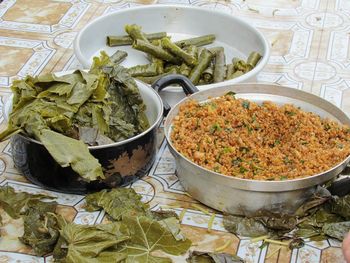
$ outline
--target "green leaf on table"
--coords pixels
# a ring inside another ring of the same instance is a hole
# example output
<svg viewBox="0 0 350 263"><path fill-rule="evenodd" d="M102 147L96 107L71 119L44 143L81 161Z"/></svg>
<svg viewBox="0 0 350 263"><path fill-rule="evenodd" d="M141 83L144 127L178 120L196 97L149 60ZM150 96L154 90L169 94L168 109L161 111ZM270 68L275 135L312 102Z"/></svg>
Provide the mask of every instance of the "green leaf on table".
<svg viewBox="0 0 350 263"><path fill-rule="evenodd" d="M249 218L245 217L230 215L224 215L223 220L223 224L226 230L231 233L243 236L253 237L257 237L265 235L269 233L270 231L264 225L264 224L257 220L253 218Z"/></svg>
<svg viewBox="0 0 350 263"><path fill-rule="evenodd" d="M347 220L350 220L350 194L342 197L334 197L329 203L329 208L331 212L343 217Z"/></svg>
<svg viewBox="0 0 350 263"><path fill-rule="evenodd" d="M186 252L191 245L191 241L187 239L183 240L176 240L173 235L173 233L169 231L169 229L164 227L157 221L144 216L123 216L123 222L127 227L131 238L125 243L120 251L128 255L126 262L155 263L162 262L171 262L171 260L167 258L157 257L152 255L153 251L159 250L172 255L180 255Z"/></svg>
<svg viewBox="0 0 350 263"><path fill-rule="evenodd" d="M86 199L86 204L85 209L88 211L96 211L102 209L114 220L121 220L125 216L150 216L149 206L141 201L142 196L138 194L131 188L117 188L109 191L105 190L87 195L85 201Z"/></svg>
<svg viewBox="0 0 350 263"><path fill-rule="evenodd" d="M47 199L52 199L52 197L46 195L38 194L31 194L24 192L16 192L12 187L8 186L1 186L0 189L0 206L8 215L14 219L16 219L20 218L21 214L25 212L27 210L28 206L29 203L36 200Z"/></svg>
<svg viewBox="0 0 350 263"><path fill-rule="evenodd" d="M87 225L79 225L71 223L65 225L60 232L61 237L55 248L54 257L59 259L59 256L65 255L64 262L72 262L76 263L91 262L121 262L126 258L126 254L118 251L118 245L123 242L129 239L129 236L125 234L126 230L122 231L120 230L124 227L118 222L108 224L91 226Z"/></svg>
<svg viewBox="0 0 350 263"><path fill-rule="evenodd" d="M344 221L346 222L331 223L327 223L322 227L322 231L328 236L335 238L341 241L345 238L346 234L349 233L350 229L350 221Z"/></svg>
<svg viewBox="0 0 350 263"><path fill-rule="evenodd" d="M23 217L24 227L24 232L23 236L19 238L21 242L33 248L34 252L37 256L42 256L51 252L54 248L59 237L59 229L57 219L55 215L56 205L58 205L54 202L44 202L36 200L32 200L28 202L28 207Z"/></svg>
<svg viewBox="0 0 350 263"><path fill-rule="evenodd" d="M206 252L192 251L189 256L186 260L189 263L244 263L244 260L236 255L231 255L226 253L222 253Z"/></svg>

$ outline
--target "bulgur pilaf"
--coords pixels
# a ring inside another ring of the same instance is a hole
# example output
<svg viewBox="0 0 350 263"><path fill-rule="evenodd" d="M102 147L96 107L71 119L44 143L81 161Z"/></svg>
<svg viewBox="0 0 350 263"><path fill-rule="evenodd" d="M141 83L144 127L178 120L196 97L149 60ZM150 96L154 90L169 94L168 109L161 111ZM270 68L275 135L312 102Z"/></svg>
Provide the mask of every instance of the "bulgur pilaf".
<svg viewBox="0 0 350 263"><path fill-rule="evenodd" d="M233 94L227 94L204 103L191 100L181 105L178 116L174 117L171 139L174 146L178 151L198 165L222 174L246 179L267 180L286 180L310 176L327 170L344 160L350 153L350 130L348 126L343 126L333 121L321 118L316 114L304 111L290 104L279 106L271 102L265 102L260 105L251 101L235 98Z"/></svg>

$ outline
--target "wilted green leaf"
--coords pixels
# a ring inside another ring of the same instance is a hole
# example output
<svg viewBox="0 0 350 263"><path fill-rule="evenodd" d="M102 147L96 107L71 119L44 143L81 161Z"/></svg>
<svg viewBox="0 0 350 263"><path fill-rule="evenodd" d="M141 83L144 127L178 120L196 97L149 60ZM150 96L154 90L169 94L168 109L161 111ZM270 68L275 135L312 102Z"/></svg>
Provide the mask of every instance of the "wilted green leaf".
<svg viewBox="0 0 350 263"><path fill-rule="evenodd" d="M120 251L128 255L126 262L137 262L141 263L160 262L171 262L170 259L152 256L152 251L161 250L166 253L174 255L180 255L186 252L192 244L189 239L181 240L176 240L173 235L168 229L163 227L160 223L155 220L142 216L135 217L127 216L123 218L123 222L128 228L131 238L126 243Z"/></svg>
<svg viewBox="0 0 350 263"><path fill-rule="evenodd" d="M0 207L10 216L14 219L18 219L22 213L26 211L28 207L28 203L36 200L45 199L52 199L52 197L44 195L38 194L31 194L24 192L15 192L15 191L12 187L8 186L1 186L0 189Z"/></svg>
<svg viewBox="0 0 350 263"><path fill-rule="evenodd" d="M85 144L81 141L70 138L56 132L45 129L38 133L37 132L37 136L52 156L62 167L66 167L71 166L74 171L81 175L87 180L95 180L100 178L104 178L101 166L98 161L89 153L88 149Z"/></svg>
<svg viewBox="0 0 350 263"><path fill-rule="evenodd" d="M189 256L186 260L189 263L244 263L244 260L236 255L231 255L226 253L222 253L206 252L192 251Z"/></svg>
<svg viewBox="0 0 350 263"><path fill-rule="evenodd" d="M56 217L53 213L55 212L56 208L56 203L54 202L47 203L36 200L32 200L28 202L28 207L23 217L24 227L24 232L23 236L19 238L21 242L32 247L36 255L41 256L52 252L59 237L59 229Z"/></svg>
<svg viewBox="0 0 350 263"><path fill-rule="evenodd" d="M350 194L343 197L335 197L331 200L329 204L329 208L331 212L341 216L345 218L346 220L350 220Z"/></svg>
<svg viewBox="0 0 350 263"><path fill-rule="evenodd" d="M64 259L65 262L79 263L88 262L120 262L126 258L126 254L118 252L118 244L119 244L129 239L129 236L125 234L126 228L123 232L119 229L124 228L119 222L116 222L105 225L99 225L93 226L83 225L79 225L72 223L65 225L60 232L62 238L55 249L57 255L60 250L65 250L66 255Z"/></svg>
<svg viewBox="0 0 350 263"><path fill-rule="evenodd" d="M346 234L349 233L350 229L350 221L345 221L347 222L332 223L328 223L323 226L322 230L325 234L329 236L337 239L341 241L345 238Z"/></svg>
<svg viewBox="0 0 350 263"><path fill-rule="evenodd" d="M251 237L256 237L268 234L269 230L260 222L259 221L252 218L243 217L231 215L224 215L223 222L225 229L230 232L239 235Z"/></svg>
<svg viewBox="0 0 350 263"><path fill-rule="evenodd" d="M103 190L99 192L94 193L86 195L86 205L85 209L88 211L94 211L102 209L106 211L106 212L112 219L117 220L121 220L125 216L150 216L149 206L140 201L142 197L135 192L132 188L117 188L109 191L107 190Z"/></svg>

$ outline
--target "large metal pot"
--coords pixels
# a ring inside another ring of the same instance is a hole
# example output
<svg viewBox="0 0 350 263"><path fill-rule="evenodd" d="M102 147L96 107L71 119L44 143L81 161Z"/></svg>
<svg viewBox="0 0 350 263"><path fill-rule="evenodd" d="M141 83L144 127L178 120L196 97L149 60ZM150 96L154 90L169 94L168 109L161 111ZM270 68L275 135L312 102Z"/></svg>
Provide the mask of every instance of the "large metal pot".
<svg viewBox="0 0 350 263"><path fill-rule="evenodd" d="M145 85L138 83L140 92L147 107L146 114L150 123L150 127L145 131L138 135L123 141L101 146L94 146L88 147L92 155L98 159L103 168L106 179L87 182L69 167L63 168L54 160L46 149L40 142L22 135L16 135L11 138L12 154L15 166L32 182L49 189L62 192L80 194L107 188L126 185L138 179L147 173L155 160L157 145L156 138L156 134L158 126L163 116L163 105L160 96L152 89Z"/></svg>
<svg viewBox="0 0 350 263"><path fill-rule="evenodd" d="M225 94L230 91L235 92L237 98L244 98L259 103L267 100L279 104L291 103L306 111L313 112L321 116L333 119L343 124L350 125L350 120L345 113L329 102L317 96L298 90L281 86L268 84L239 84L220 87L197 92L199 90L182 76L177 75L175 76L168 76L159 80L153 86L156 90L160 90L171 84L177 83L184 87L187 93L196 93L184 99L174 106L170 111L165 122L165 133L169 146L171 152L175 158L177 170L177 174L181 183L186 191L199 201L215 209L233 214L244 215L249 215L253 214L259 210L265 210L273 212L293 213L302 203L314 193L317 186L326 182L338 175L346 166L350 159L350 156L337 165L327 171L304 178L284 181L263 181L242 179L223 175L204 168L199 166L178 152L174 147L170 138L173 119L177 115L180 106L190 99L194 99L198 101L207 101L209 96L214 98Z"/></svg>

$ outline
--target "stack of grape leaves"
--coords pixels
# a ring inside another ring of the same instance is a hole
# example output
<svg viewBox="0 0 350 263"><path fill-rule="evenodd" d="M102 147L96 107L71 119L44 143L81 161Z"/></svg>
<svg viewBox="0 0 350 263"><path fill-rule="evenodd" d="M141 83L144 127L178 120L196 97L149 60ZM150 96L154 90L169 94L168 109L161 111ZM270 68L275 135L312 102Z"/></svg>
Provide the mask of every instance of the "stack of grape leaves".
<svg viewBox="0 0 350 263"><path fill-rule="evenodd" d="M4 140L15 134L20 133L40 141L45 147L53 158L63 167L69 166L86 181L96 180L104 177L101 165L90 153L87 146L103 145L127 139L147 129L149 125L145 112L146 107L143 101L135 80L129 75L126 69L119 65L119 52L110 57L105 53L101 53L101 57L95 57L93 65L89 72L78 70L72 73L59 77L53 74L49 74L35 77L28 76L24 79L14 81L11 88L14 95L12 111L10 115L7 129L0 133L0 140Z"/></svg>

